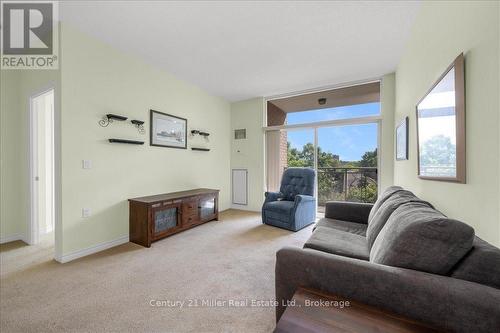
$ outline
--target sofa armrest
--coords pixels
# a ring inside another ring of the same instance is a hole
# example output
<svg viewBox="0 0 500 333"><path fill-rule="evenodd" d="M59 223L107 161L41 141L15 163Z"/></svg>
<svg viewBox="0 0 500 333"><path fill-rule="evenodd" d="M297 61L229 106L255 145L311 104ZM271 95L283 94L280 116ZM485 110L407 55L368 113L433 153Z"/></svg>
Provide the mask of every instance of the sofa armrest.
<svg viewBox="0 0 500 333"><path fill-rule="evenodd" d="M265 192L265 202L269 202L276 201L280 198L282 194L279 192Z"/></svg>
<svg viewBox="0 0 500 333"><path fill-rule="evenodd" d="M367 224L368 222L368 217L373 206L373 204L367 203L348 202L336 201L326 202L325 209L325 217L335 219L353 222Z"/></svg>
<svg viewBox="0 0 500 333"><path fill-rule="evenodd" d="M367 261L330 254L315 250L286 247L278 251L275 274L277 308L276 308L277 321L284 312L286 301L291 300L298 287L311 288L384 309L391 312L447 330L462 332L487 332L500 331L500 290L468 281L423 272L371 263Z"/></svg>

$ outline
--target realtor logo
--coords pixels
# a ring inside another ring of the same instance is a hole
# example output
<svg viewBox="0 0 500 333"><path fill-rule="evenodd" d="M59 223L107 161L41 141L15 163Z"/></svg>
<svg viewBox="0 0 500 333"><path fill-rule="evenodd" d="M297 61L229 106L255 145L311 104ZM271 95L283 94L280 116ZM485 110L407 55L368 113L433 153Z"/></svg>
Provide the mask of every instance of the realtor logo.
<svg viewBox="0 0 500 333"><path fill-rule="evenodd" d="M57 46L56 3L48 1L30 2L2 2L2 56L1 63L2 69L57 69L57 56L55 53Z"/></svg>

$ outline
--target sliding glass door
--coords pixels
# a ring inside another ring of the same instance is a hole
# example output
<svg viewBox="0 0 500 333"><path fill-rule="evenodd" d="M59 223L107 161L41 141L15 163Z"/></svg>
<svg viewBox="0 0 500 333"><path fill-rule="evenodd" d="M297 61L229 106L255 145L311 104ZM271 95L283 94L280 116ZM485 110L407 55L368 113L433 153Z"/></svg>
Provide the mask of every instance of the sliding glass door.
<svg viewBox="0 0 500 333"><path fill-rule="evenodd" d="M378 169L378 124L373 122L368 124L361 124L341 126L323 127L317 128L317 169L318 201L319 211L326 201L337 200L359 202L373 202L377 199Z"/></svg>
<svg viewBox="0 0 500 333"><path fill-rule="evenodd" d="M317 187L316 191L318 200L318 212L323 213L326 201L374 202L377 198L378 186L378 121L358 124L321 126L287 129L279 131L272 131L276 147L268 157L275 160L274 165L279 166L279 172L274 177L274 191L279 189L279 181L284 170L290 167L308 167L316 170L317 177L316 181ZM271 134L267 137L270 141Z"/></svg>
<svg viewBox="0 0 500 333"><path fill-rule="evenodd" d="M366 83L301 94L292 94L286 97L281 96L267 100L265 128L266 134L267 174L267 189L271 191L278 190L283 171L291 167L307 167L316 169L316 191L319 212L323 211L326 202L336 200L359 202L375 202L378 192L379 128L382 121L380 99L380 81Z"/></svg>

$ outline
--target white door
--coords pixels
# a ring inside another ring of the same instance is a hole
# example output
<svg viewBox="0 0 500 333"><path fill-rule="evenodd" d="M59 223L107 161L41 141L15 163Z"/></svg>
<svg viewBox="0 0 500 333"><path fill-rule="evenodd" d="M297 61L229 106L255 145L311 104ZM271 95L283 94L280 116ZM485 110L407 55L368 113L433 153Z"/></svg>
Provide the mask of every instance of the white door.
<svg viewBox="0 0 500 333"><path fill-rule="evenodd" d="M54 189L54 90L52 89L39 94L35 95L30 98L30 152L31 156L30 161L31 194L31 216L29 228L29 244L37 244L41 236L52 233L54 229L55 212Z"/></svg>

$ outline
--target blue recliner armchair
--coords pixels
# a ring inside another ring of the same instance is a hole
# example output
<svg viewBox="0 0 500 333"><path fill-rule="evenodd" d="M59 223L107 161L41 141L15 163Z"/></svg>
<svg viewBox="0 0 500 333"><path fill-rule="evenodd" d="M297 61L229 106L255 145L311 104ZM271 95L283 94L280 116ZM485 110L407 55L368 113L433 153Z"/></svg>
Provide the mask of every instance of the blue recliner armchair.
<svg viewBox="0 0 500 333"><path fill-rule="evenodd" d="M294 231L297 231L315 222L316 214L316 198L314 197L315 183L315 171L310 168L289 168L284 171L279 192L265 192L265 200L262 210L262 222L266 224Z"/></svg>

